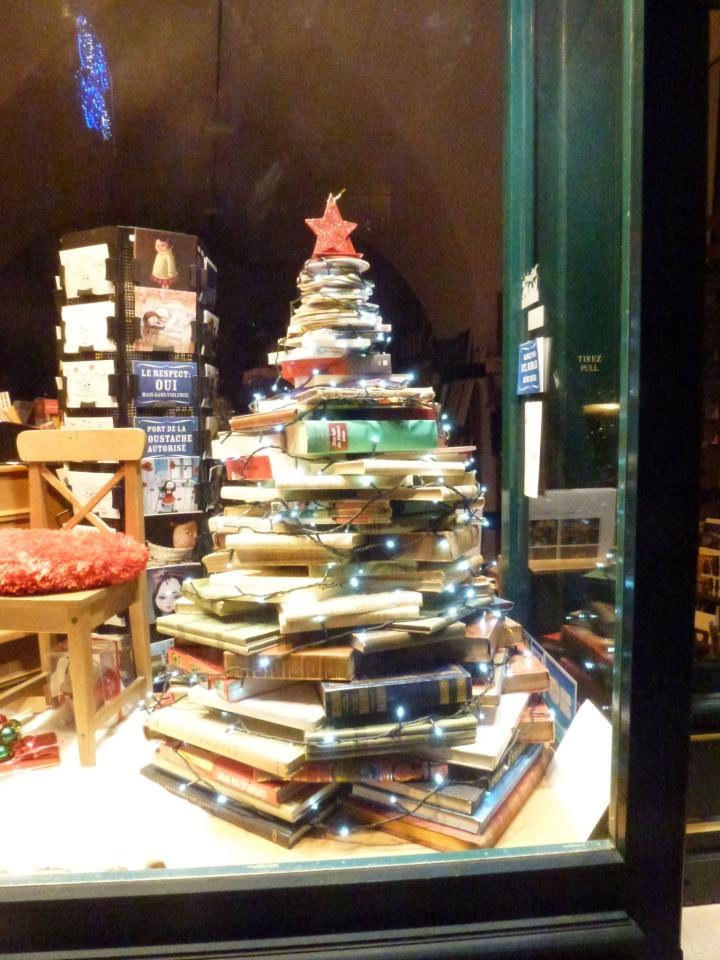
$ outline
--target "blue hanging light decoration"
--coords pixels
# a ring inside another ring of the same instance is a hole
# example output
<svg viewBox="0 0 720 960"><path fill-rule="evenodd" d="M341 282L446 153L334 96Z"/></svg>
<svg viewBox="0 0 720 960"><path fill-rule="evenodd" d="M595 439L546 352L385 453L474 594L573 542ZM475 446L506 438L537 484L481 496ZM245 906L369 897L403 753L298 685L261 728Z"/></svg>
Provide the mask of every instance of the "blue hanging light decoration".
<svg viewBox="0 0 720 960"><path fill-rule="evenodd" d="M79 65L76 75L81 106L87 128L99 132L105 141L112 138L112 126L109 106L110 81L107 63L103 46L92 27L85 16L77 16L76 21L76 37Z"/></svg>

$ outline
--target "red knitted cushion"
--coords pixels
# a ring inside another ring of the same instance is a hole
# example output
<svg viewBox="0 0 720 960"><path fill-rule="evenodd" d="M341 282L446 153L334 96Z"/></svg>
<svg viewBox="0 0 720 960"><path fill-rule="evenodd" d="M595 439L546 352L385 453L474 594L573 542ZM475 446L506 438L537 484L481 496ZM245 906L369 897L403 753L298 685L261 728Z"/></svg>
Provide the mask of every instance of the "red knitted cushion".
<svg viewBox="0 0 720 960"><path fill-rule="evenodd" d="M0 531L0 594L25 596L91 589L131 580L146 568L149 553L146 547L121 533L104 533L90 529L58 530L12 528Z"/></svg>

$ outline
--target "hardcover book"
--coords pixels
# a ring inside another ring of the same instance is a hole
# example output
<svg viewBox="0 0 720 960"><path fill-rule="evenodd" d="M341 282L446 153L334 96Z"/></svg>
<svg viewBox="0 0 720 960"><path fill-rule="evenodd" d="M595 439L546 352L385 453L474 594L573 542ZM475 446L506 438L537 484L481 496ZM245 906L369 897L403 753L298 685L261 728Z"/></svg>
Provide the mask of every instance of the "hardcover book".
<svg viewBox="0 0 720 960"><path fill-rule="evenodd" d="M466 704L471 696L471 676L460 666L452 664L443 667L431 667L421 672L409 674L359 678L349 683L321 683L322 701L329 724L344 724L363 717L370 718L414 719L430 713L445 712Z"/></svg>
<svg viewBox="0 0 720 960"><path fill-rule="evenodd" d="M162 786L168 791L197 805L211 814L236 825L249 832L269 840L283 847L290 848L312 829L312 824L307 821L291 824L248 807L230 798L220 801L216 790L199 782L164 771L153 763L142 768L141 773L146 777ZM313 822L321 821L330 811L331 807L327 807L324 811L314 813Z"/></svg>
<svg viewBox="0 0 720 960"><path fill-rule="evenodd" d="M286 778L303 765L306 759L304 745L243 732L218 711L211 711L198 704L183 701L179 704L165 706L149 714L145 721L145 734L151 739L156 733L167 739L175 739L265 771L278 778Z"/></svg>
<svg viewBox="0 0 720 960"><path fill-rule="evenodd" d="M325 712L316 685L308 682L289 684L276 682L276 686L272 690L232 701L227 701L214 690L198 685L191 686L188 690L189 700L209 708L227 712L244 718L265 721L288 729L287 737L318 729L325 722Z"/></svg>
<svg viewBox="0 0 720 960"><path fill-rule="evenodd" d="M468 850L494 847L525 804L542 779L552 756L551 750L544 750L534 764L525 774L483 830L477 833L431 822L412 814L388 817L388 807L354 797L346 797L343 802L344 807L359 822L378 825L381 829L403 838L421 843L439 851Z"/></svg>
<svg viewBox="0 0 720 960"><path fill-rule="evenodd" d="M218 641L222 643L224 648L247 656L276 642L278 638L277 622L271 619L249 619L245 616L239 620L223 620L208 614L193 612L176 612L157 617L156 627L159 633L171 636L187 638L196 643Z"/></svg>
<svg viewBox="0 0 720 960"><path fill-rule="evenodd" d="M371 420L306 420L291 424L285 430L287 452L292 456L332 456L356 453L371 453L387 451L420 451L432 449L439 443L436 420Z"/></svg>
<svg viewBox="0 0 720 960"><path fill-rule="evenodd" d="M219 783L225 783L237 790L263 801L269 805L277 805L286 802L299 793L303 781L271 779L265 774L251 766L237 762L206 750L188 745L184 745L177 741L167 741L159 740L153 762L160 760L172 761L179 769L179 764L185 764L184 775L202 779L209 776Z"/></svg>
<svg viewBox="0 0 720 960"><path fill-rule="evenodd" d="M321 807L339 789L332 783L321 785L300 782L293 784L297 789L281 802L268 802L255 793L246 791L244 782L237 786L238 778L221 765L218 769L219 775L213 770L199 770L185 762L185 757L170 749L164 751L160 749L153 757L153 764L163 770L177 776L194 780L213 789L219 794L232 799L242 805L289 823L295 823L308 819L308 815ZM261 786L259 782L254 782L254 786Z"/></svg>
<svg viewBox="0 0 720 960"><path fill-rule="evenodd" d="M456 744L468 743L474 740L478 723L470 712L462 712L458 715L450 717L420 718L409 722L379 723L350 727L325 727L305 735L305 745L308 759L333 759L370 753L389 753L414 751L433 743ZM444 757L431 757L444 763Z"/></svg>

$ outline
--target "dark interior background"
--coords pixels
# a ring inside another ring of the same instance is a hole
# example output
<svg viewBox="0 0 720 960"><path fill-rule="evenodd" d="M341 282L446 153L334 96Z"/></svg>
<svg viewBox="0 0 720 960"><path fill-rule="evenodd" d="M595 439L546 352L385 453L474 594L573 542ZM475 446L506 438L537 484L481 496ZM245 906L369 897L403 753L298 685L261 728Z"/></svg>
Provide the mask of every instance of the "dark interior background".
<svg viewBox="0 0 720 960"><path fill-rule="evenodd" d="M243 371L260 363L285 327L299 269L312 250L313 238L303 219L322 215L326 196L346 188L340 207L345 218L359 222L352 240L370 261L376 299L394 330L396 370L415 363L446 376L460 376L459 366L498 355L501 226L502 0L132 0L4 0L0 48L0 386L17 398L55 395L54 285L59 237L74 230L117 223L198 234L219 268L220 390L237 409ZM84 124L78 86L77 18L84 15L104 48L112 84L109 100L113 136L107 140Z"/></svg>

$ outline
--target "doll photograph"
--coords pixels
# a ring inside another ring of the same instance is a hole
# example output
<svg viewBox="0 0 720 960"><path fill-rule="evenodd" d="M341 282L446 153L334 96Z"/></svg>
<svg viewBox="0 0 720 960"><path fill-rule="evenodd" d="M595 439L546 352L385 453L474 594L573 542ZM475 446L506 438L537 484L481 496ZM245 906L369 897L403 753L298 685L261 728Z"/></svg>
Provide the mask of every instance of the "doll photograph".
<svg viewBox="0 0 720 960"><path fill-rule="evenodd" d="M197 263L197 238L191 235L147 229L135 230L134 251L136 263L136 281L142 286L154 287L155 289L188 291L194 290L195 270Z"/></svg>
<svg viewBox="0 0 720 960"><path fill-rule="evenodd" d="M196 294L190 291L157 289L152 287L136 286L135 291L135 315L138 319L140 336L135 340L133 347L134 351L151 351L160 350L178 353L192 353L194 346L194 325L196 318Z"/></svg>

